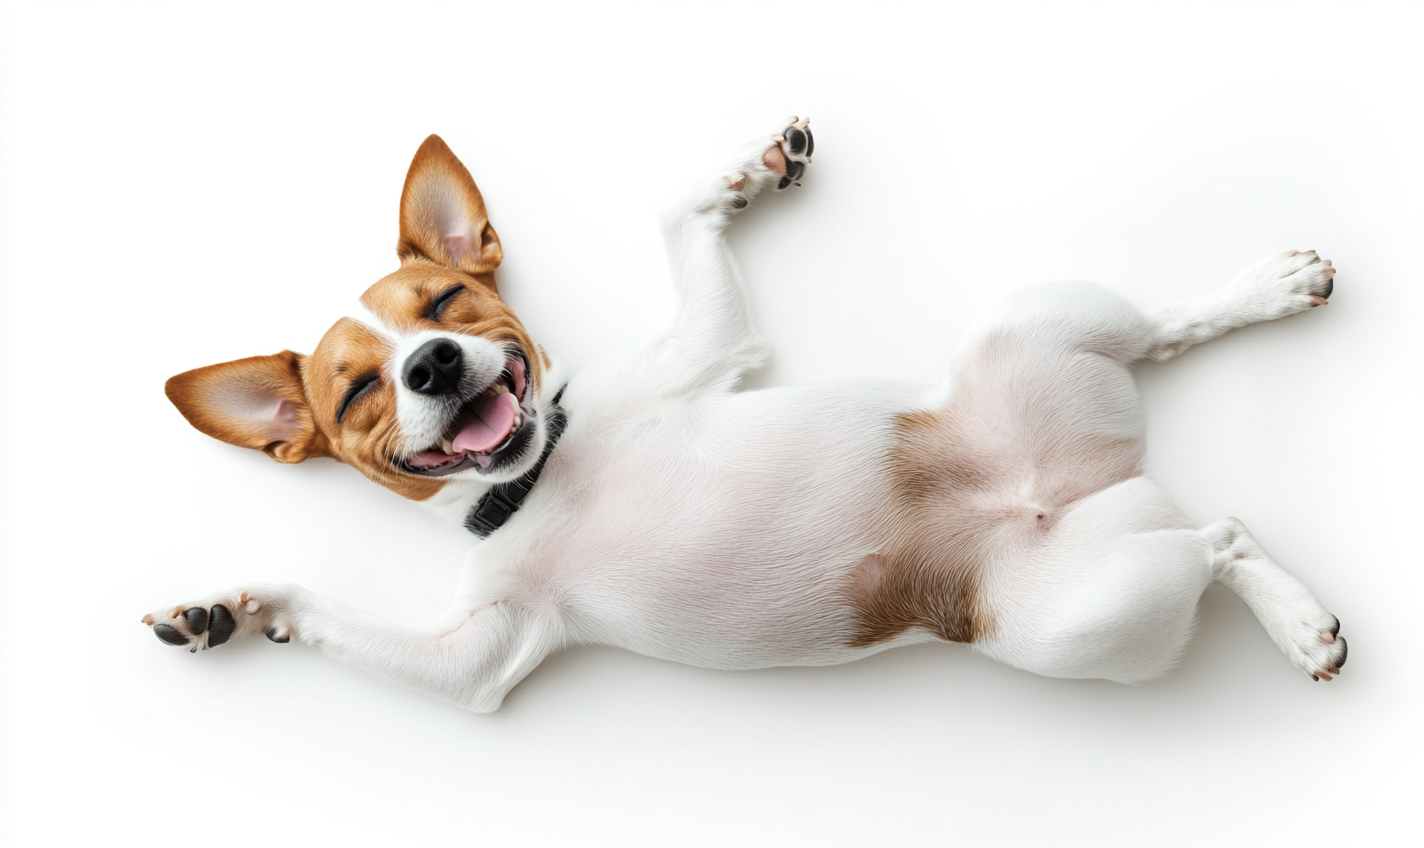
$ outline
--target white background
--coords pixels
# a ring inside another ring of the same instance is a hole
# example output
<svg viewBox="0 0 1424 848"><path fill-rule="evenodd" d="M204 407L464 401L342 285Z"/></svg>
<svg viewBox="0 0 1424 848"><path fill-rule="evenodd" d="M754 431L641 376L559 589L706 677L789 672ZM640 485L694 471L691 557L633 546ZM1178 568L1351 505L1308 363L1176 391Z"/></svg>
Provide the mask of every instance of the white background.
<svg viewBox="0 0 1424 848"><path fill-rule="evenodd" d="M0 577L0 840L7 844L340 845L1419 845L1421 772L1420 566L1421 313L1423 7L1418 4L821 4L730 7L480 4L6 4L0 11L0 365L3 369L3 573ZM1237 598L1215 587L1203 597L1201 634L1173 676L1143 687L1037 678L949 646L921 646L834 668L718 674L604 649L574 649L544 662L492 716L476 716L336 666L312 649L257 640L194 656L158 643L141 614L247 580L295 581L413 624L442 610L471 540L330 460L290 468L201 437L164 400L163 380L188 368L289 347L307 352L364 287L395 267L397 198L410 157L427 133L442 133L480 183L507 252L499 285L537 339L574 366L659 328L672 306L654 212L671 190L792 113L812 115L818 150L803 189L770 199L739 220L733 240L774 353L764 386L869 374L936 380L973 313L1010 288L1047 279L1096 279L1146 306L1207 291L1265 253L1316 247L1341 269L1330 306L1235 334L1138 374L1149 416L1152 473L1200 523L1234 513L1342 619L1352 652L1342 680L1316 684L1292 669Z"/></svg>

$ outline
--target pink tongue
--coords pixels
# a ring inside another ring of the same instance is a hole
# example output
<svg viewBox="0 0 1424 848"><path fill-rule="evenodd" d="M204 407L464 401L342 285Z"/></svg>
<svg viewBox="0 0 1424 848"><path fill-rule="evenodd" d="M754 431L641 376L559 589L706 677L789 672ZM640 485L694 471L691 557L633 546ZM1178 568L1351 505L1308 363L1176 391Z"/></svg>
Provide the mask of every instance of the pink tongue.
<svg viewBox="0 0 1424 848"><path fill-rule="evenodd" d="M518 403L514 395L508 392L495 395L485 395L478 398L468 421L464 422L452 441L453 453L465 451L479 453L490 451L504 441L513 429Z"/></svg>

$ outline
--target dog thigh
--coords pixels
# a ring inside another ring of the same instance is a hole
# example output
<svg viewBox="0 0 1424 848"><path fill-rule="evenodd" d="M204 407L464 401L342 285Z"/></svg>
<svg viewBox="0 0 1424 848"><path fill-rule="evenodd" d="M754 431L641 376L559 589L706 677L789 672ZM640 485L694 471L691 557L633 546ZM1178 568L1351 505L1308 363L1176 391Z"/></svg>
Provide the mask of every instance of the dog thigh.
<svg viewBox="0 0 1424 848"><path fill-rule="evenodd" d="M1143 473L1145 421L1138 392L1129 367L1151 327L1138 311L1112 291L1092 284L1062 283L1035 287L1011 295L984 311L959 352L956 375L936 424L939 432L953 435L956 455L973 457L1002 499L1016 499L1052 515L1093 494Z"/></svg>
<svg viewBox="0 0 1424 848"><path fill-rule="evenodd" d="M1099 353L1129 364L1145 357L1155 341L1156 323L1125 298L1110 288L1087 282L1055 282L1030 286L1010 293L990 304L976 318L960 344L960 356L969 356L988 341L1008 336L1041 349Z"/></svg>
<svg viewBox="0 0 1424 848"><path fill-rule="evenodd" d="M1108 679L1128 683L1149 680L1165 674L1179 659L1191 638L1199 597L1212 579L1212 548L1156 484L1140 476L1079 501L1035 548L1000 555L988 566L983 586L995 619L975 648L1008 664L1050 677Z"/></svg>

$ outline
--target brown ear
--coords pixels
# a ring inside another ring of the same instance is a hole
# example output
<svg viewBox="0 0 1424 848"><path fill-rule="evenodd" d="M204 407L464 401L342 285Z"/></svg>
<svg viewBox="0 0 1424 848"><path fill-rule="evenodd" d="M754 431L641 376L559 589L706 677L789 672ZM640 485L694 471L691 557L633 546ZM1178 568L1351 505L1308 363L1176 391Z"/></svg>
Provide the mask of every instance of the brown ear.
<svg viewBox="0 0 1424 848"><path fill-rule="evenodd" d="M492 275L502 260L501 244L489 223L481 194L467 170L439 136L430 135L415 154L404 185L400 207L400 236L397 251L402 260L420 258L478 275ZM493 276L481 280L493 288Z"/></svg>
<svg viewBox="0 0 1424 848"><path fill-rule="evenodd" d="M293 463L315 456L331 456L328 441L315 427L301 377L301 368L306 356L288 351L273 355L248 358L192 370L168 379L165 393L187 420L199 431L229 444L262 450L280 462Z"/></svg>

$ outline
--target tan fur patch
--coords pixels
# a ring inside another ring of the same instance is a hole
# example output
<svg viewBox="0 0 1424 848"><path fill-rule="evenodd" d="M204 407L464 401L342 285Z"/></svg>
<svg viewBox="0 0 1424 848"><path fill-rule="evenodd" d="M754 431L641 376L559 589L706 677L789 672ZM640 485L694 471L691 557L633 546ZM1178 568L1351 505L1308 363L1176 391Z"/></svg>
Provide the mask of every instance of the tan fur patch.
<svg viewBox="0 0 1424 848"><path fill-rule="evenodd" d="M946 641L971 642L992 630L992 617L979 605L979 585L984 557L980 536L983 530L978 521L967 521L966 499L982 472L966 456L945 413L904 413L896 418L896 443L888 462L895 487L894 521L887 550L867 557L854 570L849 594L856 613L857 629L850 646L864 647L895 638L911 628L921 628Z"/></svg>
<svg viewBox="0 0 1424 848"><path fill-rule="evenodd" d="M383 338L356 321L342 318L327 332L309 360L304 379L315 422L326 433L333 457L358 469L369 478L409 499L424 500L438 492L443 484L437 480L418 477L400 471L394 463L400 440L397 428L394 378L385 371L391 350ZM336 420L343 399L352 383L373 373L378 375L378 382L351 404L340 422Z"/></svg>

